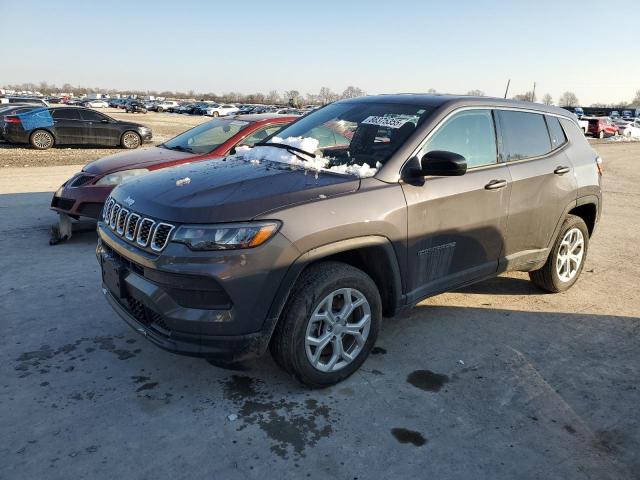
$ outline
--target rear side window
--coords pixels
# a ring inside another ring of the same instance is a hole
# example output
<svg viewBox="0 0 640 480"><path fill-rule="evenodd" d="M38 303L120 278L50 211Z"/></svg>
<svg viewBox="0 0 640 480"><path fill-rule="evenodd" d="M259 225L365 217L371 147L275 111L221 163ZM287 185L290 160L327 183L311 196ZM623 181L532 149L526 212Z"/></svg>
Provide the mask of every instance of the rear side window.
<svg viewBox="0 0 640 480"><path fill-rule="evenodd" d="M492 115L490 110L469 110L455 114L450 118L432 135L423 148L421 156L429 152L438 150L456 153L465 157L468 168L488 165L497 163L496 139Z"/></svg>
<svg viewBox="0 0 640 480"><path fill-rule="evenodd" d="M500 110L499 113L505 159L508 161L514 161L544 155L551 151L551 142L544 118L542 114L514 111Z"/></svg>
<svg viewBox="0 0 640 480"><path fill-rule="evenodd" d="M66 108L62 109L57 109L52 112L52 116L54 120L80 120L79 110L74 108Z"/></svg>
<svg viewBox="0 0 640 480"><path fill-rule="evenodd" d="M549 134L551 139L552 149L558 148L566 143L566 136L558 118L551 116L546 116L547 125L549 130Z"/></svg>

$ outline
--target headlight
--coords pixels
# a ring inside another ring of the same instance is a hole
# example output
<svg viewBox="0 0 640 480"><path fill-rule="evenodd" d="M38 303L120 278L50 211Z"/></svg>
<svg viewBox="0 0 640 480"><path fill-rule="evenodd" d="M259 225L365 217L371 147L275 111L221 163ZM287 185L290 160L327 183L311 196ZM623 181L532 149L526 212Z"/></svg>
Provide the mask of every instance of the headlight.
<svg viewBox="0 0 640 480"><path fill-rule="evenodd" d="M266 242L275 234L280 226L279 222L251 222L249 223L240 223L209 225L187 225L179 227L173 237L172 241L186 244L191 250L200 251L212 250L245 249L256 247Z"/></svg>
<svg viewBox="0 0 640 480"><path fill-rule="evenodd" d="M96 182L96 185L117 185L133 178L143 175L147 174L150 170L142 168L138 169L125 170L113 173L106 175Z"/></svg>

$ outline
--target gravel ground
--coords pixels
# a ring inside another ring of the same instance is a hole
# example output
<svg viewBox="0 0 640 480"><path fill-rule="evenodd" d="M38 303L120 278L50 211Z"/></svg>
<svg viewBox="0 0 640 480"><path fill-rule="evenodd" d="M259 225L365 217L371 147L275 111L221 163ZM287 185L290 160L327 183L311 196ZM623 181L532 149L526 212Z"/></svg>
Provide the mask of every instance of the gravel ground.
<svg viewBox="0 0 640 480"><path fill-rule="evenodd" d="M238 372L219 369L203 360L177 356L158 349L125 325L103 299L95 253L96 233L92 228L55 247L48 246L48 226L56 218L48 209L52 189L67 178L69 167L30 169L8 168L0 176L0 448L0 479L8 479L256 479L370 479L507 480L562 479L623 480L640 478L639 352L640 306L638 287L640 227L639 144L596 145L605 162L604 213L591 242L584 272L573 288L561 294L547 294L535 288L523 273L513 273L457 291L432 297L404 315L385 321L372 356L355 375L335 387L313 391L302 388L276 367L269 356L247 363Z"/></svg>
<svg viewBox="0 0 640 480"><path fill-rule="evenodd" d="M121 151L122 149L116 147L108 148L67 147L54 148L46 151L39 151L28 147L20 147L0 141L0 167L37 167L85 164L102 157ZM150 112L146 114L129 114L120 109L99 109L99 111L107 114L118 120L126 120L143 124L151 128L153 132L152 142L145 144L146 146L159 144L196 125L209 120L209 117Z"/></svg>

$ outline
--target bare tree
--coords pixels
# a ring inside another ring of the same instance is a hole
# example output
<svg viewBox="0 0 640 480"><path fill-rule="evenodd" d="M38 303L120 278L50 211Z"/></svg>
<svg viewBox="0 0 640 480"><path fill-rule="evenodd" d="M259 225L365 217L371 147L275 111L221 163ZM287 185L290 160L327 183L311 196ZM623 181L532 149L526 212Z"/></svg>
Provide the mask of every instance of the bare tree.
<svg viewBox="0 0 640 480"><path fill-rule="evenodd" d="M477 89L475 89L467 92L466 95L473 96L484 96L485 94L485 92L481 90Z"/></svg>
<svg viewBox="0 0 640 480"><path fill-rule="evenodd" d="M551 105L553 104L553 100L552 96L548 93L547 93L542 97L541 102L546 105Z"/></svg>
<svg viewBox="0 0 640 480"><path fill-rule="evenodd" d="M300 102L300 92L296 90L290 90L284 92L284 100L288 102L291 106L297 106Z"/></svg>
<svg viewBox="0 0 640 480"><path fill-rule="evenodd" d="M563 93L560 97L558 101L558 104L562 107L572 107L577 106L579 105L579 101L576 95L572 92L567 91Z"/></svg>
<svg viewBox="0 0 640 480"><path fill-rule="evenodd" d="M631 103L630 106L636 107L640 107L640 90L637 90L635 94L635 97Z"/></svg>
<svg viewBox="0 0 640 480"><path fill-rule="evenodd" d="M432 88L430 88L426 91L428 92L426 93L433 94L437 93L436 89Z"/></svg>
<svg viewBox="0 0 640 480"><path fill-rule="evenodd" d="M269 104L276 104L280 103L280 95L277 90L272 90L267 94L266 99Z"/></svg>
<svg viewBox="0 0 640 480"><path fill-rule="evenodd" d="M326 87L322 87L319 92L319 97L320 101L322 104L326 104L330 103L335 100L337 96L330 88Z"/></svg>
<svg viewBox="0 0 640 480"><path fill-rule="evenodd" d="M352 86L348 86L344 91L342 94L342 98L354 98L366 95L366 93L361 89L357 87Z"/></svg>

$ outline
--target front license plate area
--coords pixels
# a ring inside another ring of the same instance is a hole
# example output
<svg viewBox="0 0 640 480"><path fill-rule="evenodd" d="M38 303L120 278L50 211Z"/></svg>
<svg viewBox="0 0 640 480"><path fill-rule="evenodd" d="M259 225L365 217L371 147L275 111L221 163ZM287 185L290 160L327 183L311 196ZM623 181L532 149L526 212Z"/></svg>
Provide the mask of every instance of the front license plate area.
<svg viewBox="0 0 640 480"><path fill-rule="evenodd" d="M112 257L105 255L102 260L102 275L104 284L112 294L119 298L123 298L126 296L124 279L126 271L119 263L117 260Z"/></svg>

